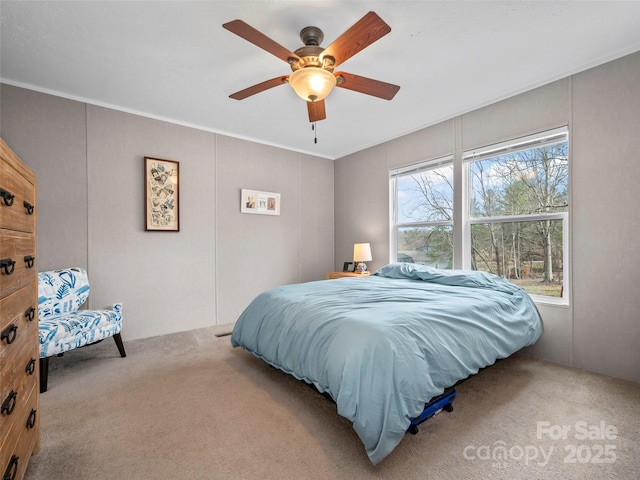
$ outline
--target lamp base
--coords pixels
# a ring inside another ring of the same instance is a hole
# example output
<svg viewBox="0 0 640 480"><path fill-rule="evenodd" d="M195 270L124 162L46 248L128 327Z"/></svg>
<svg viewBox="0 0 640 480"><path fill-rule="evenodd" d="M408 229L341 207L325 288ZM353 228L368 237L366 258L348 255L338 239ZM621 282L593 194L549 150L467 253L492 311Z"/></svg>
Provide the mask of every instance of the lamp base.
<svg viewBox="0 0 640 480"><path fill-rule="evenodd" d="M367 265L363 262L358 262L356 266L356 267L355 271L359 273L363 273L367 271Z"/></svg>

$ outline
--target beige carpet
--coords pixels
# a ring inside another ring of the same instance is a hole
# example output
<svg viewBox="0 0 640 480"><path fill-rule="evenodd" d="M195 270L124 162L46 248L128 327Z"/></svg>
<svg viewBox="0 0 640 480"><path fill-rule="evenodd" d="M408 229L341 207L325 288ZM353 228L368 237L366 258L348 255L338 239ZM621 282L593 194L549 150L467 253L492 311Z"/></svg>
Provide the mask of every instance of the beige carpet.
<svg viewBox="0 0 640 480"><path fill-rule="evenodd" d="M640 385L517 355L501 362L458 385L454 412L442 413L422 425L417 436L408 434L394 452L376 467L371 464L349 422L338 415L334 404L301 382L269 366L244 351L230 348L229 337L216 337L212 328L125 343L128 356L120 359L115 344L109 340L50 360L49 391L41 396L41 452L31 459L26 480L301 479L637 479L640 471ZM588 431L594 438L583 438Z"/></svg>

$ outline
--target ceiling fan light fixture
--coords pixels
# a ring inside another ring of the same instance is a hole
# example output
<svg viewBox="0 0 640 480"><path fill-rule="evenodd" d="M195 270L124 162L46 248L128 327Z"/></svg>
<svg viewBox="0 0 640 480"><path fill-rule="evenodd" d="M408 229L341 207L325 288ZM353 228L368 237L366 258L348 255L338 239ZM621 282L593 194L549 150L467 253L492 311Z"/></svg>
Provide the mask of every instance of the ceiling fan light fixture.
<svg viewBox="0 0 640 480"><path fill-rule="evenodd" d="M324 69L316 67L306 67L294 71L289 77L289 83L297 95L304 100L308 102L320 101L327 97L336 84L336 78L332 73Z"/></svg>

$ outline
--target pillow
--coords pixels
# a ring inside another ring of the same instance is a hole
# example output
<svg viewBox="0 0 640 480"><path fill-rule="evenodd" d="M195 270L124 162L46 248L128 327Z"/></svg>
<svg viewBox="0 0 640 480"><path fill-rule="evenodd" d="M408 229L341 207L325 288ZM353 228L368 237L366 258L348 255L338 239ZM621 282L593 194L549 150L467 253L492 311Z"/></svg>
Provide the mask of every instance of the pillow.
<svg viewBox="0 0 640 480"><path fill-rule="evenodd" d="M520 287L510 282L503 278L488 272L471 270L439 269L425 265L412 263L397 263L387 265L381 268L373 274L388 278L418 280L445 285L475 288L482 288L500 291L504 293L512 294L522 291Z"/></svg>

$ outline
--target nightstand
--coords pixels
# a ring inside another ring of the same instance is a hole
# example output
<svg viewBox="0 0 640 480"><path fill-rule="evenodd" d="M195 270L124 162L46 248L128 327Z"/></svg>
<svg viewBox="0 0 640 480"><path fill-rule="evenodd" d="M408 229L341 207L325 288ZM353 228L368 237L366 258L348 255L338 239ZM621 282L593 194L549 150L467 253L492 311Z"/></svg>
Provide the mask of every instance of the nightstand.
<svg viewBox="0 0 640 480"><path fill-rule="evenodd" d="M346 277L366 277L370 276L371 272L367 271L363 273L353 272L335 271L337 272L331 272L327 273L326 278L327 280L332 279L336 279Z"/></svg>

